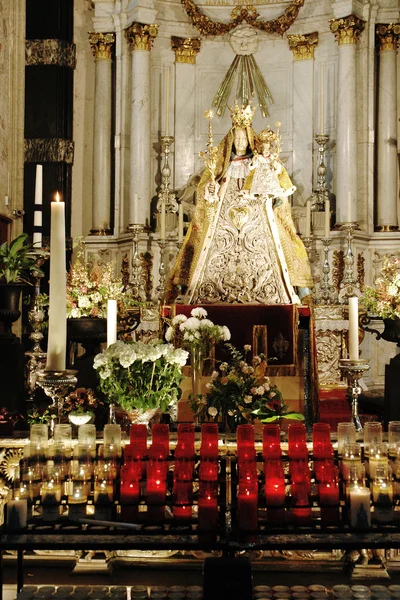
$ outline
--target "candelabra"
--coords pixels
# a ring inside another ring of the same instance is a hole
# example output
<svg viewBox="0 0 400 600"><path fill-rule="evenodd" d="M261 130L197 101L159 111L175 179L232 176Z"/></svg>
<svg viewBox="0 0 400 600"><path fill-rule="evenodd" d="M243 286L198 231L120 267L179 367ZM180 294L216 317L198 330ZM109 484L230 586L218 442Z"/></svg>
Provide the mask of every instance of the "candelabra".
<svg viewBox="0 0 400 600"><path fill-rule="evenodd" d="M168 242L165 240L159 240L158 244L160 248L160 252L159 275L159 281L158 285L156 289L156 296L161 304L163 303L165 296L165 281L166 277L165 256L165 252Z"/></svg>
<svg viewBox="0 0 400 600"><path fill-rule="evenodd" d="M351 419L355 427L356 431L362 431L363 428L358 413L358 398L361 392L361 388L359 385L359 381L365 372L369 370L370 367L366 360L359 359L355 360L349 359L340 359L339 364L339 368L346 377L347 378L348 388L347 392L349 401L351 402L351 410L352 414Z"/></svg>
<svg viewBox="0 0 400 600"><path fill-rule="evenodd" d="M142 273L143 270L139 254L139 236L144 230L144 226L139 224L133 224L128 227L128 231L132 232L133 240L132 272L129 283L132 295L135 299L140 301L143 300L143 291L142 287L143 282Z"/></svg>
<svg viewBox="0 0 400 600"><path fill-rule="evenodd" d="M45 365L46 353L42 349L40 345L44 337L41 330L45 315L42 304L39 300L40 292L40 287L41 279L45 276L41 269L45 262L49 257L49 252L45 250L41 249L31 251L35 258L35 267L32 271L34 282L34 290L30 309L28 312L28 321L32 328L29 338L33 343L31 350L24 353L28 358L26 367L27 371L27 378L26 385L28 393L32 398L36 384L36 377L39 370L43 369Z"/></svg>
<svg viewBox="0 0 400 600"><path fill-rule="evenodd" d="M317 134L315 138L318 145L319 158L319 162L317 170L317 175L318 179L317 188L313 192L311 197L313 206L316 206L318 211L323 211L325 208L325 200L329 198L326 186L326 173L327 171L325 163L325 153L327 144L329 140L329 136L325 134Z"/></svg>
<svg viewBox="0 0 400 600"><path fill-rule="evenodd" d="M337 293L333 285L329 284L329 275L330 271L329 258L329 247L331 243L331 238L323 238L322 240L324 247L324 254L325 254L323 266L323 280L319 288L316 293L316 299L318 304L326 305L331 304L336 304L337 300Z"/></svg>
<svg viewBox="0 0 400 600"><path fill-rule="evenodd" d="M55 424L61 422L63 407L63 401L70 389L76 386L77 380L76 375L78 371L69 369L57 371L53 370L48 370L38 371L36 379L37 383L44 391L47 396L52 399L52 406L55 410L55 414L52 418L50 425L50 430L53 435Z"/></svg>
<svg viewBox="0 0 400 600"><path fill-rule="evenodd" d="M353 238L353 231L357 228L358 224L355 222L348 222L342 224L340 228L341 230L346 232L347 238L347 251L344 259L345 267L344 277L340 285L340 289L338 298L341 304L347 304L350 297L357 296L361 294L357 280L354 277L354 271Z"/></svg>

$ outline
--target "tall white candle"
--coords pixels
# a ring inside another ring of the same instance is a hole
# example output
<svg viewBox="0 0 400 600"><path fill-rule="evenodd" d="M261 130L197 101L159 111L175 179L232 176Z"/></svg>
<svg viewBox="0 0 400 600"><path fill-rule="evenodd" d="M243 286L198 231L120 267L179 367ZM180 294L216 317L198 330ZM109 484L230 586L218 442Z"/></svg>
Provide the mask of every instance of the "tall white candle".
<svg viewBox="0 0 400 600"><path fill-rule="evenodd" d="M348 221L349 223L352 222L352 200L351 191L348 191Z"/></svg>
<svg viewBox="0 0 400 600"><path fill-rule="evenodd" d="M359 360L359 352L358 329L358 298L356 297L349 298L349 303L348 307L349 311L349 360Z"/></svg>
<svg viewBox="0 0 400 600"><path fill-rule="evenodd" d="M321 84L320 97L320 133L323 134L325 129L324 122L324 66L325 65L321 64L320 71Z"/></svg>
<svg viewBox="0 0 400 600"><path fill-rule="evenodd" d="M170 67L168 67L166 73L165 99L165 135L168 136L169 134L169 117L170 85Z"/></svg>
<svg viewBox="0 0 400 600"><path fill-rule="evenodd" d="M311 201L307 199L306 208L306 222L305 237L309 239L311 232Z"/></svg>
<svg viewBox="0 0 400 600"><path fill-rule="evenodd" d="M108 347L117 341L117 301L114 299L109 299L107 303L107 347Z"/></svg>
<svg viewBox="0 0 400 600"><path fill-rule="evenodd" d="M166 236L166 210L165 203L164 200L161 204L160 223L160 238L161 240L165 240Z"/></svg>
<svg viewBox="0 0 400 600"><path fill-rule="evenodd" d="M326 199L325 202L324 226L324 236L327 240L330 236L330 203L329 199Z"/></svg>
<svg viewBox="0 0 400 600"><path fill-rule="evenodd" d="M42 165L37 164L36 167L35 193L35 204L38 205L42 205L43 199L43 169Z"/></svg>
<svg viewBox="0 0 400 600"><path fill-rule="evenodd" d="M183 239L183 207L181 203L179 204L178 215L178 243L182 243Z"/></svg>
<svg viewBox="0 0 400 600"><path fill-rule="evenodd" d="M139 224L138 209L138 194L136 193L134 193L133 198L133 218L134 224Z"/></svg>
<svg viewBox="0 0 400 600"><path fill-rule="evenodd" d="M49 294L49 316L47 357L46 370L65 370L66 364L66 264L65 241L65 203L60 201L59 195L57 191L56 197L56 201L51 202L50 250L50 271Z"/></svg>

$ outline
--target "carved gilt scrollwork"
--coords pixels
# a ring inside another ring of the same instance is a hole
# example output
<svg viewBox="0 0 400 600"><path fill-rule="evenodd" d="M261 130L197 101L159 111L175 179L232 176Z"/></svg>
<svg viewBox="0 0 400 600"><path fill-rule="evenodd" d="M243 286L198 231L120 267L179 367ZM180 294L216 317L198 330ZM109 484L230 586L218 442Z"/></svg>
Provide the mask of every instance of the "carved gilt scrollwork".
<svg viewBox="0 0 400 600"><path fill-rule="evenodd" d="M340 289L340 284L343 278L344 272L344 252L340 250L336 250L333 252L332 273L332 282L338 292Z"/></svg>
<svg viewBox="0 0 400 600"><path fill-rule="evenodd" d="M357 256L357 282L359 285L360 291L363 291L365 283L365 259L361 252Z"/></svg>

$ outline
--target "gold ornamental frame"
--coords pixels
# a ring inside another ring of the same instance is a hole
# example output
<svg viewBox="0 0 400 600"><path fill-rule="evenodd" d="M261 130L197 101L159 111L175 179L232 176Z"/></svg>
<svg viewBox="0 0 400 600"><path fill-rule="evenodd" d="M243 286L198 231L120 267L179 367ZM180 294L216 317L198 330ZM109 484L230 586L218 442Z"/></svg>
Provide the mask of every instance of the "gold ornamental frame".
<svg viewBox="0 0 400 600"><path fill-rule="evenodd" d="M274 33L282 36L287 31L297 18L300 9L304 4L304 0L295 0L287 7L282 15L269 21L259 18L259 14L256 10L254 5L250 4L245 6L237 6L232 10L230 22L226 23L215 21L208 17L204 13L196 4L194 0L180 0L192 23L199 31L203 36L217 36L226 34L242 23L245 22L254 27L267 33Z"/></svg>

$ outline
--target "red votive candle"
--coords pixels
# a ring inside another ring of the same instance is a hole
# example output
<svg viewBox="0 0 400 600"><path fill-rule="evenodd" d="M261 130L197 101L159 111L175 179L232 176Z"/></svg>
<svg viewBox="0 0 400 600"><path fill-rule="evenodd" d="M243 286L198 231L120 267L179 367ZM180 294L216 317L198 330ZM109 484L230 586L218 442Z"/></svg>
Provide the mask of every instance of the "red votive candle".
<svg viewBox="0 0 400 600"><path fill-rule="evenodd" d="M294 482L291 487L292 509L292 515L293 515L295 524L302 526L311 526L312 522L312 511L310 501L310 489L307 482Z"/></svg>
<svg viewBox="0 0 400 600"><path fill-rule="evenodd" d="M194 447L195 439L195 435L194 424L183 423L178 425L178 432L177 445L175 449L175 458L189 458L193 457L195 452Z"/></svg>
<svg viewBox="0 0 400 600"><path fill-rule="evenodd" d="M323 478L318 485L319 502L321 507L326 506L335 506L339 504L339 476L337 467L331 467L330 470L325 472Z"/></svg>
<svg viewBox="0 0 400 600"><path fill-rule="evenodd" d="M132 470L127 466L122 466L120 470L120 503L125 504L138 505L140 498L140 485L139 481L132 476Z"/></svg>
<svg viewBox="0 0 400 600"><path fill-rule="evenodd" d="M237 447L250 446L254 447L254 429L253 425L247 424L241 424L243 425L238 425L237 430Z"/></svg>
<svg viewBox="0 0 400 600"><path fill-rule="evenodd" d="M192 482L183 481L179 481L174 478L173 497L173 511L174 517L182 519L191 518L192 514Z"/></svg>
<svg viewBox="0 0 400 600"><path fill-rule="evenodd" d="M280 429L279 425L273 423L264 424L263 431L263 452L264 460L277 459L281 458L280 433Z"/></svg>
<svg viewBox="0 0 400 600"><path fill-rule="evenodd" d="M174 479L182 481L188 481L192 482L193 480L194 462L191 460L180 459L175 461L174 475Z"/></svg>
<svg viewBox="0 0 400 600"><path fill-rule="evenodd" d="M239 484L237 501L238 500L237 519L239 531L256 531L258 527L258 485L257 481L243 482L242 480Z"/></svg>
<svg viewBox="0 0 400 600"><path fill-rule="evenodd" d="M288 454L290 459L303 459L308 455L306 443L306 429L304 423L290 423L288 430Z"/></svg>
<svg viewBox="0 0 400 600"><path fill-rule="evenodd" d="M266 507L280 507L285 505L285 481L283 467L279 461L270 461L265 470L265 489Z"/></svg>
<svg viewBox="0 0 400 600"><path fill-rule="evenodd" d="M218 477L218 462L214 460L201 460L199 468L199 481L217 481Z"/></svg>
<svg viewBox="0 0 400 600"><path fill-rule="evenodd" d="M165 424L154 424L152 427L152 445L159 446L163 447L164 451L164 459L169 455L169 425Z"/></svg>
<svg viewBox="0 0 400 600"><path fill-rule="evenodd" d="M330 434L330 428L329 424L325 423L317 423L313 425L313 455L314 459L326 459L333 456L333 448L331 443Z"/></svg>
<svg viewBox="0 0 400 600"><path fill-rule="evenodd" d="M201 441L200 454L201 458L215 459L218 458L218 425L213 423L206 423L201 425Z"/></svg>
<svg viewBox="0 0 400 600"><path fill-rule="evenodd" d="M256 464L255 460L243 461L238 464L238 471L239 481L257 481L257 471Z"/></svg>
<svg viewBox="0 0 400 600"><path fill-rule="evenodd" d="M218 486L212 482L200 482L198 496L198 529L201 531L209 531L217 529L218 517Z"/></svg>
<svg viewBox="0 0 400 600"><path fill-rule="evenodd" d="M138 450L142 455L146 455L147 451L147 426L143 424L132 424L130 427L130 444Z"/></svg>
<svg viewBox="0 0 400 600"><path fill-rule="evenodd" d="M181 520L190 519L192 518L192 505L174 505L173 508L173 514L174 518Z"/></svg>
<svg viewBox="0 0 400 600"><path fill-rule="evenodd" d="M332 475L334 467L334 462L332 458L327 459L315 460L313 465L315 478L316 482L325 481L330 479Z"/></svg>
<svg viewBox="0 0 400 600"><path fill-rule="evenodd" d="M166 481L163 479L155 477L151 477L147 479L146 486L146 500L147 504L152 505L164 505L166 496Z"/></svg>
<svg viewBox="0 0 400 600"><path fill-rule="evenodd" d="M238 463L244 462L253 461L255 462L256 458L256 451L254 447L255 446L239 446L237 447L237 451Z"/></svg>
<svg viewBox="0 0 400 600"><path fill-rule="evenodd" d="M165 454L165 446L161 445L152 444L149 449L149 458L148 467L150 467L155 476L158 476L166 478L168 470L168 462L167 458Z"/></svg>

